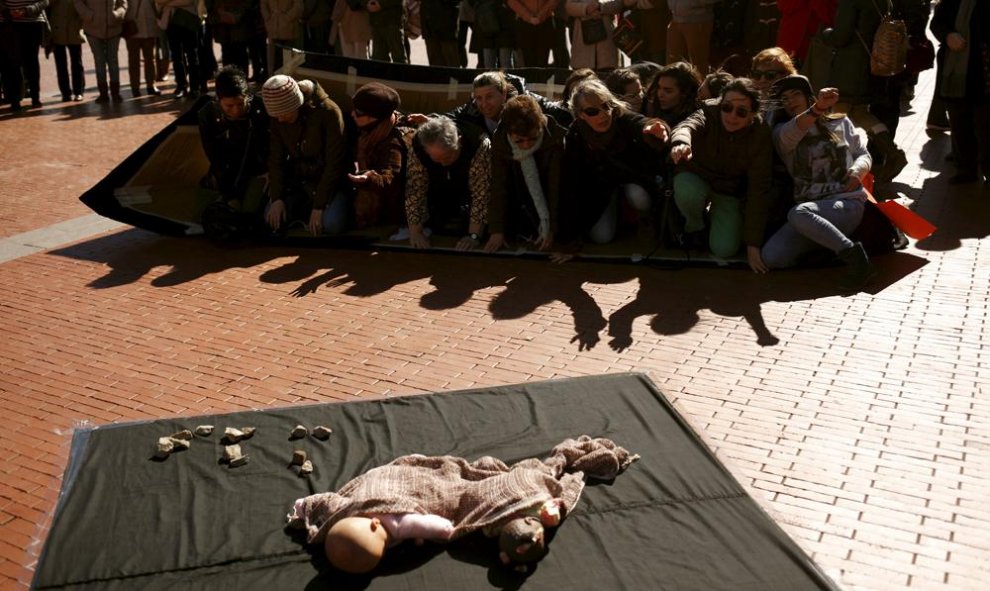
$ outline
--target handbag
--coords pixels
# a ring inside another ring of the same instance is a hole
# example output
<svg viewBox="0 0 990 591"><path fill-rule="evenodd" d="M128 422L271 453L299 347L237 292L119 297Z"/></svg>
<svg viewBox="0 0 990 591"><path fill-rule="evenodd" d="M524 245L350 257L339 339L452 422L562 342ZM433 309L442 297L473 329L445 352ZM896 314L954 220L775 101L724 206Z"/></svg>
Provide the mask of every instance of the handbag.
<svg viewBox="0 0 990 591"><path fill-rule="evenodd" d="M932 42L926 38L916 42L911 43L907 53L906 64L907 71L914 74L933 68L935 63L936 53Z"/></svg>
<svg viewBox="0 0 990 591"><path fill-rule="evenodd" d="M582 36L582 40L585 45L593 45L606 40L608 37L608 32L606 28L605 23L601 18L594 18L580 21Z"/></svg>
<svg viewBox="0 0 990 591"><path fill-rule="evenodd" d="M138 26L136 20L125 20L122 25L122 32L121 34L123 38L128 39L135 37L138 33Z"/></svg>

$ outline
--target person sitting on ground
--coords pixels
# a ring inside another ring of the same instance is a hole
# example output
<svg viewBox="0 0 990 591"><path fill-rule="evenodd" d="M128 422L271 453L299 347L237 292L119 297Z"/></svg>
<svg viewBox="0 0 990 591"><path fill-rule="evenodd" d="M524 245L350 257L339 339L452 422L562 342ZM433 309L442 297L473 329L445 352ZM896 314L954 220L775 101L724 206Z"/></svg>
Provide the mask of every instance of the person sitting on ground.
<svg viewBox="0 0 990 591"><path fill-rule="evenodd" d="M703 81L697 70L690 64L686 62L675 62L664 67L658 72L649 86L642 103L641 111L645 116L663 119L672 129L698 108L698 91Z"/></svg>
<svg viewBox="0 0 990 591"><path fill-rule="evenodd" d="M750 75L753 85L760 94L760 98L765 101L769 96L771 87L775 81L785 76L797 74L797 70L787 52L779 47L771 47L761 51L752 57L752 64Z"/></svg>
<svg viewBox="0 0 990 591"><path fill-rule="evenodd" d="M794 181L794 205L787 214L787 223L768 240L761 250L761 259L753 270L760 272L794 266L807 254L817 249L825 248L835 253L849 268L840 284L840 289L858 292L872 276L872 269L863 245L850 239L862 219L867 196L861 182L870 171L871 161L863 135L846 116L828 114L839 99L839 92L833 88L820 89L815 100L811 85L805 77L796 75L783 78L774 85L774 96L781 104L789 120L776 126L772 133L775 146Z"/></svg>
<svg viewBox="0 0 990 591"><path fill-rule="evenodd" d="M653 203L656 190L656 176L662 173L667 147L669 128L662 120L645 118L641 114L628 110L598 79L588 79L577 86L571 98L571 106L576 118L566 135L563 171L568 186L561 192L559 232L563 250L551 256L555 262L563 262L572 258L585 237L598 245L613 241L617 232L620 195L629 203L638 215L639 247L650 248L655 241L653 221Z"/></svg>
<svg viewBox="0 0 990 591"><path fill-rule="evenodd" d="M361 229L381 223L396 224L400 221L405 180L405 146L402 135L396 126L401 97L393 88L377 82L371 82L358 89L352 99L351 115L358 129L356 153L357 173L348 176L357 189L355 199L355 228Z"/></svg>
<svg viewBox="0 0 990 591"><path fill-rule="evenodd" d="M246 76L237 66L225 66L218 74L215 81L215 100L203 106L198 115L200 136L210 167L200 184L205 188L218 191L233 210L249 213L260 213L263 203L264 176L267 171L269 139L269 118L265 112L262 100L249 92Z"/></svg>
<svg viewBox="0 0 990 591"><path fill-rule="evenodd" d="M639 111L644 99L644 86L638 74L630 68L619 68L609 73L605 80L606 85L616 98L623 102L629 110Z"/></svg>
<svg viewBox="0 0 990 591"><path fill-rule="evenodd" d="M286 75L276 75L265 81L262 91L265 107L271 119L269 166L270 182L269 187L270 203L265 216L270 228L279 232L289 223L301 221L312 234L339 234L346 230L352 199L345 186L349 157L343 115L340 109L315 82L307 80L299 82Z"/></svg>
<svg viewBox="0 0 990 591"><path fill-rule="evenodd" d="M468 124L483 130L491 138L498 125L505 102L511 97L521 94L531 95L537 102L544 114L553 118L562 126L570 125L573 118L569 110L554 102L534 93L528 91L522 78L497 71L481 73L473 80L472 100L444 115L460 124ZM410 116L411 121L416 121L415 116Z"/></svg>
<svg viewBox="0 0 990 591"><path fill-rule="evenodd" d="M492 142L492 192L488 218L490 235L484 251L493 252L506 245L507 239L520 237L532 243L539 250L547 250L552 245L560 187L564 146L565 129L554 120L544 115L535 100L527 95L520 95L507 100L499 127Z"/></svg>
<svg viewBox="0 0 990 591"><path fill-rule="evenodd" d="M705 215L707 207L711 228L707 242L711 252L717 257L726 258L736 254L742 242L747 245L747 258L752 268L759 269L759 250L764 240L770 190L772 147L770 130L759 115L760 103L759 94L750 80L739 77L724 88L719 101L706 103L674 129L672 135L671 157L675 165L680 165L674 179L674 202L684 218L685 245L698 249L704 243Z"/></svg>
<svg viewBox="0 0 990 591"><path fill-rule="evenodd" d="M491 188L491 143L482 131L465 124L458 125L451 119L442 116L430 119L417 129L408 158L405 206L411 245L416 248L429 248L431 243L425 228L428 221L432 233L464 236L457 244L457 250L471 250L481 246L481 238L487 219Z"/></svg>

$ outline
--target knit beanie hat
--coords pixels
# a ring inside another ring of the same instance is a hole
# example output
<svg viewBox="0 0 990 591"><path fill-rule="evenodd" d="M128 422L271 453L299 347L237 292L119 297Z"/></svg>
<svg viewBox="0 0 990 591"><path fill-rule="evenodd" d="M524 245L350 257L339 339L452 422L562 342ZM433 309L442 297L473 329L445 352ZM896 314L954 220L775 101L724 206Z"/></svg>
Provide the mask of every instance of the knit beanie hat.
<svg viewBox="0 0 990 591"><path fill-rule="evenodd" d="M359 88L351 100L353 108L365 115L378 119L384 119L390 116L400 105L400 97L397 91L387 85L376 82L371 82Z"/></svg>
<svg viewBox="0 0 990 591"><path fill-rule="evenodd" d="M262 94L265 107L270 116L275 117L289 114L298 109L304 103L304 98L297 82L291 77L284 75L276 75L269 78L262 87Z"/></svg>
<svg viewBox="0 0 990 591"><path fill-rule="evenodd" d="M774 83L771 88L772 96L776 99L780 99L784 91L793 90L797 90L801 92L810 99L814 98L815 94L809 81L805 76L795 74L782 77Z"/></svg>

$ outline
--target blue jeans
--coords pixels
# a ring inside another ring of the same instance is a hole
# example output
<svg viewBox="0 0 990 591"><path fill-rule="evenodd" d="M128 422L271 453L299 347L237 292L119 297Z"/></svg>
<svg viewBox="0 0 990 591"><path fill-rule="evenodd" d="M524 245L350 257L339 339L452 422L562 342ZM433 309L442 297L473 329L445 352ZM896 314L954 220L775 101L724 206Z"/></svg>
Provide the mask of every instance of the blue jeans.
<svg viewBox="0 0 990 591"><path fill-rule="evenodd" d="M762 259L769 268L783 268L795 266L803 256L817 248L823 247L833 252L837 253L855 245L848 237L859 225L864 214L866 195L861 190L825 199L797 204L789 210L787 223L776 232L764 245L761 252Z"/></svg>
<svg viewBox="0 0 990 591"><path fill-rule="evenodd" d="M338 235L347 231L350 226L352 216L354 196L350 193L341 191L337 193L329 204L324 208L322 219L322 234L327 235ZM286 202L287 214L291 216L290 212L292 208ZM269 201L264 212L266 216L271 205ZM308 213L304 219L297 220L308 224ZM294 220L290 217L286 222L291 224Z"/></svg>
<svg viewBox="0 0 990 591"><path fill-rule="evenodd" d="M107 75L109 69L109 82L112 87L118 89L120 84L119 75L118 50L121 37L117 36L109 39L102 39L87 34L87 39L94 57L96 78L99 87L104 87L107 83Z"/></svg>
<svg viewBox="0 0 990 591"><path fill-rule="evenodd" d="M618 221L618 202L619 194L623 194L625 198L636 212L648 212L653 204L650 194L642 187L636 184L626 184L619 187L610 199L609 203L602 215L589 232L589 241L598 244L607 244L613 240L617 231Z"/></svg>

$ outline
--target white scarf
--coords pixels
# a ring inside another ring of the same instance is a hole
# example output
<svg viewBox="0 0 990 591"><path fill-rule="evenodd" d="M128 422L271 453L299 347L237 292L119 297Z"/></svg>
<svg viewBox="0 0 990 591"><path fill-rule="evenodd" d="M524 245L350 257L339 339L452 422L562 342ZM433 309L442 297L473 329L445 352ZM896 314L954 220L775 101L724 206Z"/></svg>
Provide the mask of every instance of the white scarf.
<svg viewBox="0 0 990 591"><path fill-rule="evenodd" d="M541 128L539 137L531 148L524 150L519 148L516 143L509 138L509 142L513 159L519 162L527 188L540 219L539 230L540 237L544 240L550 238L550 218L548 208L541 184L539 173L533 154L541 147L545 135Z"/></svg>

